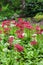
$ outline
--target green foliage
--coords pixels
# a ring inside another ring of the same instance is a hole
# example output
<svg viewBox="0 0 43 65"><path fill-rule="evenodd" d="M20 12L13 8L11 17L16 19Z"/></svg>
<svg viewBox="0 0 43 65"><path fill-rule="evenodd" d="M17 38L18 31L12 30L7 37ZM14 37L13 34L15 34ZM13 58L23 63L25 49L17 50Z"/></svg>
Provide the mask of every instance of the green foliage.
<svg viewBox="0 0 43 65"><path fill-rule="evenodd" d="M39 12L38 9L43 9L43 0L25 0L25 6L26 6L24 10L21 9L22 5L21 0L0 0L0 15L1 17L5 17L12 18L10 17L14 16L15 12L17 15L23 14L22 13L26 15L27 16L33 17ZM28 4L30 3L36 3L34 4ZM38 2L39 2L39 4L35 4ZM41 1L41 5L40 3Z"/></svg>
<svg viewBox="0 0 43 65"><path fill-rule="evenodd" d="M35 1L35 2L32 0L34 2L27 2L24 12L26 16L34 17L37 13L43 12L43 2L41 2Z"/></svg>
<svg viewBox="0 0 43 65"><path fill-rule="evenodd" d="M43 21L43 15L39 14L41 15L38 14L34 17L37 22L41 21L42 19Z"/></svg>
<svg viewBox="0 0 43 65"><path fill-rule="evenodd" d="M7 14L10 14L13 15L14 13L12 14L12 13L9 13L13 11L13 12L16 12L16 10L18 10L18 8L20 8L20 0L7 0L7 1L6 0L0 1L1 11L0 11L1 15L3 15L6 16ZM4 13L5 12L5 13ZM8 13L7 12L8 12ZM6 15L5 15L6 14ZM10 16L10 15L9 16Z"/></svg>

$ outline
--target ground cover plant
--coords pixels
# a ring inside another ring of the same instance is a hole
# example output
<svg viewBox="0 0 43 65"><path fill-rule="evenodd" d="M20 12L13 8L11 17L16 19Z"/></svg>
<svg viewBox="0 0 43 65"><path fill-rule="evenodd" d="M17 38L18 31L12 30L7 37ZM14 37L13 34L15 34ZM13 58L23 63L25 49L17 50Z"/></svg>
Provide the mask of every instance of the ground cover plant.
<svg viewBox="0 0 43 65"><path fill-rule="evenodd" d="M26 21L21 18L16 19L18 20L7 20L3 21L0 25L0 65L43 65L43 26L42 28L38 25L32 26L29 21Z"/></svg>

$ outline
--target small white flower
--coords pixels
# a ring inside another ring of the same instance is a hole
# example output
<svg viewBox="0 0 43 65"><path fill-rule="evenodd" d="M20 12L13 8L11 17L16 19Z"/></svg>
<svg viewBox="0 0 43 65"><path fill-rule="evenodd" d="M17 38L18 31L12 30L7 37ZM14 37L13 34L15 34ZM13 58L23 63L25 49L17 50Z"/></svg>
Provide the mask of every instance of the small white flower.
<svg viewBox="0 0 43 65"><path fill-rule="evenodd" d="M35 40L37 43L37 39L36 38L32 38L32 42L33 41Z"/></svg>
<svg viewBox="0 0 43 65"><path fill-rule="evenodd" d="M22 40L14 40L13 44L14 43L18 43Z"/></svg>
<svg viewBox="0 0 43 65"><path fill-rule="evenodd" d="M9 38L12 37L14 38L14 36L9 36Z"/></svg>
<svg viewBox="0 0 43 65"><path fill-rule="evenodd" d="M33 36L37 36L37 34L33 34L32 36L35 37Z"/></svg>
<svg viewBox="0 0 43 65"><path fill-rule="evenodd" d="M8 52L9 50L6 48L3 49L4 52Z"/></svg>
<svg viewBox="0 0 43 65"><path fill-rule="evenodd" d="M4 28L7 28L7 25L5 25Z"/></svg>
<svg viewBox="0 0 43 65"><path fill-rule="evenodd" d="M10 27L14 27L15 25L14 24L10 24Z"/></svg>
<svg viewBox="0 0 43 65"><path fill-rule="evenodd" d="M43 32L40 33L43 35Z"/></svg>
<svg viewBox="0 0 43 65"><path fill-rule="evenodd" d="M32 37L32 42L33 40L37 41L37 34L33 34Z"/></svg>
<svg viewBox="0 0 43 65"><path fill-rule="evenodd" d="M5 46L9 46L10 44L6 42L5 45Z"/></svg>
<svg viewBox="0 0 43 65"><path fill-rule="evenodd" d="M27 37L27 34L25 33L21 34L26 37Z"/></svg>

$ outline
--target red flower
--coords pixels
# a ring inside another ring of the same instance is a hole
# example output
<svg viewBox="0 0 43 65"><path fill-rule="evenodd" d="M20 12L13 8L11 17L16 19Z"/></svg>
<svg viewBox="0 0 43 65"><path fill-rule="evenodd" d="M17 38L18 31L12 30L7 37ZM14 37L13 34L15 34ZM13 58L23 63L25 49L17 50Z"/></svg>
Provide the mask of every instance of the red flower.
<svg viewBox="0 0 43 65"><path fill-rule="evenodd" d="M30 29L34 28L30 25L29 24L26 28Z"/></svg>
<svg viewBox="0 0 43 65"><path fill-rule="evenodd" d="M2 27L4 28L5 25L9 26L10 24L10 20L6 20L2 22Z"/></svg>
<svg viewBox="0 0 43 65"><path fill-rule="evenodd" d="M21 34L16 35L19 37L17 38L23 38L25 37Z"/></svg>
<svg viewBox="0 0 43 65"><path fill-rule="evenodd" d="M39 31L41 30L40 26L36 26L36 30Z"/></svg>
<svg viewBox="0 0 43 65"><path fill-rule="evenodd" d="M12 35L11 37L9 37L8 41L10 44L11 45L12 45L14 38Z"/></svg>
<svg viewBox="0 0 43 65"><path fill-rule="evenodd" d="M18 18L18 21L16 25L20 30L24 30L24 24L25 22L21 19L23 18Z"/></svg>
<svg viewBox="0 0 43 65"><path fill-rule="evenodd" d="M43 34L43 29L40 30L41 34Z"/></svg>
<svg viewBox="0 0 43 65"><path fill-rule="evenodd" d="M15 25L19 28L21 29L19 30L24 30L24 28L32 29L33 28L31 24L29 23L31 22L27 22L23 20L21 19L23 18L19 18L17 24Z"/></svg>
<svg viewBox="0 0 43 65"><path fill-rule="evenodd" d="M31 45L36 45L38 43L35 41L36 40L30 42Z"/></svg>
<svg viewBox="0 0 43 65"><path fill-rule="evenodd" d="M24 32L21 30L16 30L16 34L22 34Z"/></svg>
<svg viewBox="0 0 43 65"><path fill-rule="evenodd" d="M17 22L16 27L20 28L20 30L24 30L24 28L23 24L19 23L18 24Z"/></svg>
<svg viewBox="0 0 43 65"><path fill-rule="evenodd" d="M4 33L9 33L10 29L11 28L4 28Z"/></svg>
<svg viewBox="0 0 43 65"><path fill-rule="evenodd" d="M33 28L31 24L29 23L31 22L24 22L24 27L30 29L32 29Z"/></svg>
<svg viewBox="0 0 43 65"><path fill-rule="evenodd" d="M24 47L19 44L15 44L14 46L16 50L17 49L18 52L22 52L24 49Z"/></svg>
<svg viewBox="0 0 43 65"><path fill-rule="evenodd" d="M23 32L22 30L17 30L16 33L18 38L24 38L24 37L23 34L22 36Z"/></svg>
<svg viewBox="0 0 43 65"><path fill-rule="evenodd" d="M41 34L41 31L37 31L36 34Z"/></svg>
<svg viewBox="0 0 43 65"><path fill-rule="evenodd" d="M23 22L22 18L18 18L19 23L20 22Z"/></svg>

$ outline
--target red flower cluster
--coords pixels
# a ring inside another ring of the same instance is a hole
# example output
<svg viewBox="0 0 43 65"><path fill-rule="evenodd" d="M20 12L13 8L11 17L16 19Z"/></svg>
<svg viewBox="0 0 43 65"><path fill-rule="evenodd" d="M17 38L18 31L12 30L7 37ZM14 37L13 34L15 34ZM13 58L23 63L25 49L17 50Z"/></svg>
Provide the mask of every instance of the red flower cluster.
<svg viewBox="0 0 43 65"><path fill-rule="evenodd" d="M30 22L22 20L22 18L18 18L18 22L16 22L15 20L11 20L11 21L10 20L7 20L7 21L3 21L3 23L2 23L3 32L4 32L4 34L9 34L10 30L12 31L10 34L12 34L12 32L15 32L16 31L16 33L15 33L17 35L18 38L23 38L24 39L25 36L24 36L24 33L25 33L25 27L26 29L31 30L33 29L33 26L30 24ZM37 34L43 34L43 29L40 28L40 26L39 26L38 25L35 27L35 30L36 32L35 33L37 33ZM19 44L16 44L14 46L17 49L17 51L22 52L24 50L24 47ZM9 37L8 41L10 45L12 45L14 39L14 37L12 36ZM31 45L36 45L37 43L35 40L30 42ZM13 31L13 27L15 26L14 30L16 28L16 30ZM27 32L27 38L29 35L28 35L28 32L31 33L29 31ZM0 34L2 34L2 31L0 30ZM0 40L3 40L0 38ZM35 38L35 36L33 36ZM30 35L31 36L31 35ZM16 37L15 37L16 38Z"/></svg>
<svg viewBox="0 0 43 65"><path fill-rule="evenodd" d="M2 27L5 28L5 26L10 26L11 23L15 25L16 25L16 24L15 20L10 20L12 21L8 20L5 20L4 22L3 20Z"/></svg>
<svg viewBox="0 0 43 65"><path fill-rule="evenodd" d="M19 44L15 44L14 47L18 52L22 52L24 49L24 47Z"/></svg>
<svg viewBox="0 0 43 65"><path fill-rule="evenodd" d="M22 30L24 30L24 28L32 29L33 28L31 24L30 23L30 22L23 21L20 17L18 20L18 22L16 26Z"/></svg>
<svg viewBox="0 0 43 65"><path fill-rule="evenodd" d="M23 34L22 36L23 32L24 31L18 30L16 32L18 38L24 38L24 37Z"/></svg>
<svg viewBox="0 0 43 65"><path fill-rule="evenodd" d="M33 28L31 24L29 23L31 22L27 22L23 20L21 19L23 18L18 18L18 23L17 21L16 27L20 28L19 29L19 32L17 29L16 33L17 31L17 37L20 38L24 38L24 36L22 35L25 28L32 30L31 29Z"/></svg>
<svg viewBox="0 0 43 65"><path fill-rule="evenodd" d="M10 26L10 20L5 20L4 22L3 20L2 27L4 28L5 25Z"/></svg>
<svg viewBox="0 0 43 65"><path fill-rule="evenodd" d="M33 29L33 26L29 23L31 22L25 22L24 25L25 28L29 29Z"/></svg>
<svg viewBox="0 0 43 65"><path fill-rule="evenodd" d="M31 45L36 45L38 43L35 41L36 40L30 42Z"/></svg>

